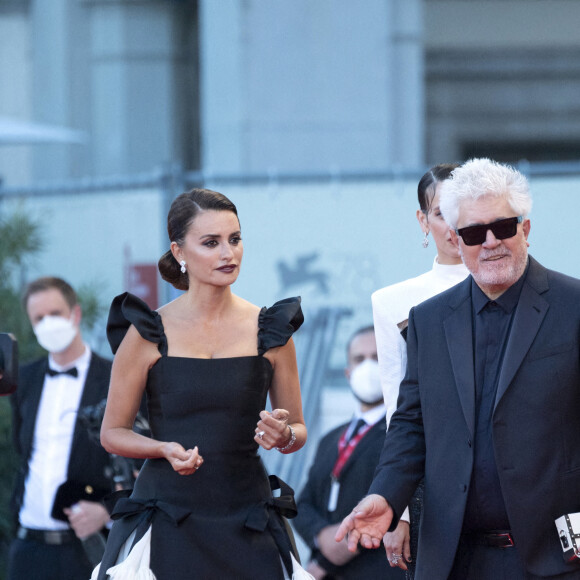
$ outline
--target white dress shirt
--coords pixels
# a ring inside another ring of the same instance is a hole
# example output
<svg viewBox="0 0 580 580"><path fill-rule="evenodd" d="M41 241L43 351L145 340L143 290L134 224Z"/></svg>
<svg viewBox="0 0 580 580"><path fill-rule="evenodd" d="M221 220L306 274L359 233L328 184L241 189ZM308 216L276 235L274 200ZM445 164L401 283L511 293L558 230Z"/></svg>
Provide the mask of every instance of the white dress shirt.
<svg viewBox="0 0 580 580"><path fill-rule="evenodd" d="M367 426L373 426L384 417L386 410L384 405L380 404L364 412L359 409L356 410L347 431L346 436L347 441L351 438L353 429L354 430L359 419L363 419Z"/></svg>
<svg viewBox="0 0 580 580"><path fill-rule="evenodd" d="M372 300L374 323L381 383L387 412L386 416L388 425L393 413L396 409L400 384L406 371L406 344L400 332L399 324L406 323L411 308L464 280L469 273L464 264L452 265L440 265L435 257L433 268L420 276L388 286L373 293Z"/></svg>
<svg viewBox="0 0 580 580"><path fill-rule="evenodd" d="M77 367L78 377L63 374L52 377L46 374L36 420L28 474L26 481L22 507L19 514L20 525L28 528L48 530L57 530L69 528L66 523L52 518L51 515L55 494L59 486L66 481L70 454L78 410L91 358L91 349L85 345L85 351L78 359L64 367L59 366L49 355L49 367L58 371L63 371L73 367Z"/></svg>

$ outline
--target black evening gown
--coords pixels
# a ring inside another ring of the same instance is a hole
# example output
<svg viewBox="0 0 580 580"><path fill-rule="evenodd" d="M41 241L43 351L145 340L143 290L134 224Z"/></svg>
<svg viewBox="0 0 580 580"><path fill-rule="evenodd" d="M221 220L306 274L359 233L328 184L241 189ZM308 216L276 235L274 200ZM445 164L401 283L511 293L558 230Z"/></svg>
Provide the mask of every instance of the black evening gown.
<svg viewBox="0 0 580 580"><path fill-rule="evenodd" d="M151 569L158 580L224 579L271 580L284 578L283 563L292 577L290 552L292 547L281 513L285 515L281 500L275 499L254 438L259 412L264 409L273 373L271 364L262 354L274 347L284 345L304 321L298 297L283 300L260 312L256 356L215 359L202 359L167 356L168 347L160 315L135 296L126 293L114 298L106 331L114 353L132 323L144 339L156 343L162 356L149 372L146 388L152 437L162 441L177 441L186 449L197 445L204 459L204 465L194 475L184 476L177 474L165 459L148 459L143 465L131 496L117 501L113 516L115 521L109 537L98 580L106 578L105 571L115 563L120 546L136 528L139 540L151 522Z"/></svg>

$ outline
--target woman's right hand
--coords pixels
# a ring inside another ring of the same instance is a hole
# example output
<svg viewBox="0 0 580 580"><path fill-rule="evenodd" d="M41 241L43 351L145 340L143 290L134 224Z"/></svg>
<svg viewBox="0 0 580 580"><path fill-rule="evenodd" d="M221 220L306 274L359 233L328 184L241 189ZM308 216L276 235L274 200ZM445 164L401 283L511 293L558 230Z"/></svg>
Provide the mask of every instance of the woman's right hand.
<svg viewBox="0 0 580 580"><path fill-rule="evenodd" d="M163 455L169 462L174 470L181 475L190 475L196 472L203 463L203 459L198 450L197 446L192 449L186 450L179 444L174 442L166 443L163 447Z"/></svg>

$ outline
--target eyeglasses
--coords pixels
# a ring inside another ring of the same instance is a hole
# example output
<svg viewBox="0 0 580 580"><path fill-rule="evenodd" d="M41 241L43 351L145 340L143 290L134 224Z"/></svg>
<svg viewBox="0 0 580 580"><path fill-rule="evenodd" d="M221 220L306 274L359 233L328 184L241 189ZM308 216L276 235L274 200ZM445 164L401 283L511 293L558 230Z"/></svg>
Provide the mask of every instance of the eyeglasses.
<svg viewBox="0 0 580 580"><path fill-rule="evenodd" d="M456 234L462 237L464 244L468 246L473 246L483 244L486 239L488 229L492 232L496 239L500 240L510 238L516 235L517 231L517 225L523 221L523 216L517 216L496 221L488 224L469 226L463 228L455 229Z"/></svg>

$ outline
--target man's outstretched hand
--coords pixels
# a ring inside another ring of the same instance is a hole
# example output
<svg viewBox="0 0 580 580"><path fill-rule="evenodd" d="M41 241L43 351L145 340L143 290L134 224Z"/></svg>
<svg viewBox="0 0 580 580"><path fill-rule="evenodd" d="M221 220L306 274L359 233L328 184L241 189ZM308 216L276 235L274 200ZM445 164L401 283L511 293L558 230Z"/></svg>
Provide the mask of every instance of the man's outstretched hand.
<svg viewBox="0 0 580 580"><path fill-rule="evenodd" d="M348 516L343 521L338 529L335 539L338 543L348 536L347 542L349 551L355 552L359 543L363 548L370 549L375 549L379 547L383 537L389 528L393 517L393 511L385 499L381 495L374 494L363 498Z"/></svg>

